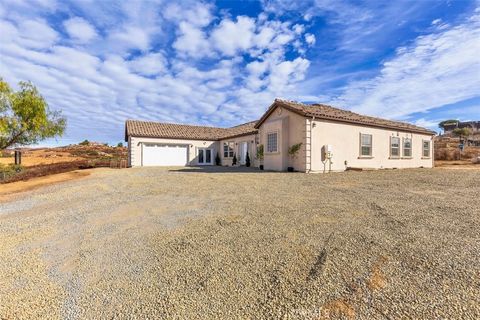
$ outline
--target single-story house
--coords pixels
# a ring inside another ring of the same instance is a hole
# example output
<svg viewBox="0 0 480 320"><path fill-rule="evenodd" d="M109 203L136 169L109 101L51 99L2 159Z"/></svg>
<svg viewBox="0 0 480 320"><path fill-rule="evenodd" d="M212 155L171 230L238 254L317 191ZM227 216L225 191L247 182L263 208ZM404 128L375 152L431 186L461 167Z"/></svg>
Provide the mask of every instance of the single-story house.
<svg viewBox="0 0 480 320"><path fill-rule="evenodd" d="M290 167L297 171L309 172L341 171L351 168L398 168L433 167L433 145L432 140L435 132L412 124L367 116L321 104L313 104L309 105L277 98L259 120L250 122L229 128L225 128L127 120L125 128L125 141L128 142L129 154L128 162L130 166L191 166L214 165L217 153L223 166L231 166L234 154L238 161L237 165L245 165L248 152L253 167L263 166L265 170L285 171ZM258 149L263 149L263 156L257 154Z"/></svg>

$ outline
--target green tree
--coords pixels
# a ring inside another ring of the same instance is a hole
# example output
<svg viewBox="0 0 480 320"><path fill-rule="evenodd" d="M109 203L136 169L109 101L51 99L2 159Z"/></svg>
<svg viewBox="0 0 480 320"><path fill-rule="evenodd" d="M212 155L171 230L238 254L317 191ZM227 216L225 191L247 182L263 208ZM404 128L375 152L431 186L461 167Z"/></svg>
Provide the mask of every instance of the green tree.
<svg viewBox="0 0 480 320"><path fill-rule="evenodd" d="M90 144L89 140L85 140L79 143L79 145L81 145L86 146Z"/></svg>
<svg viewBox="0 0 480 320"><path fill-rule="evenodd" d="M288 154L294 159L296 158L300 149L301 149L302 143L298 143L293 145L288 149Z"/></svg>
<svg viewBox="0 0 480 320"><path fill-rule="evenodd" d="M441 122L438 124L439 128L443 129L444 131L445 127L445 126L450 125L454 125L458 124L459 121L454 119L449 119L451 120L445 120Z"/></svg>
<svg viewBox="0 0 480 320"><path fill-rule="evenodd" d="M471 133L469 128L457 128L452 131L452 132L455 136L462 137L466 137L470 135Z"/></svg>
<svg viewBox="0 0 480 320"><path fill-rule="evenodd" d="M49 110L48 104L33 84L29 82L20 82L19 85L20 90L15 92L10 87L7 82L0 78L0 150L16 145L28 145L33 144L51 137L61 136L64 132L66 125L66 119L61 116L61 112Z"/></svg>
<svg viewBox="0 0 480 320"><path fill-rule="evenodd" d="M123 143L121 142L120 141L117 145L118 148L122 148L123 147Z"/></svg>
<svg viewBox="0 0 480 320"><path fill-rule="evenodd" d="M264 156L264 148L263 144L261 144L257 146L257 152L256 156L260 161L263 160Z"/></svg>

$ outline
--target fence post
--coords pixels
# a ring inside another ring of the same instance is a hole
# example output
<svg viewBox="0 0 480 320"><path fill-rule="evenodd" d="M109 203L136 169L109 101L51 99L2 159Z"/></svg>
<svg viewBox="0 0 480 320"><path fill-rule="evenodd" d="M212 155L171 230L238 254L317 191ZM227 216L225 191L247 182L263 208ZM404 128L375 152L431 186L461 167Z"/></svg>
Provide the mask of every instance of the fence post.
<svg viewBox="0 0 480 320"><path fill-rule="evenodd" d="M17 150L15 150L15 165L21 165L21 151Z"/></svg>

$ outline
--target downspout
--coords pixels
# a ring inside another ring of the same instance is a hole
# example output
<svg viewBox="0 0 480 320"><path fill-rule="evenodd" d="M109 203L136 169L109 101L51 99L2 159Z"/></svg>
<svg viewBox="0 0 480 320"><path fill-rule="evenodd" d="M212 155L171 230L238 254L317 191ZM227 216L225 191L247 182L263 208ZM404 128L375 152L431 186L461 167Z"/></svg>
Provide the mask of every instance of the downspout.
<svg viewBox="0 0 480 320"><path fill-rule="evenodd" d="M313 146L312 142L313 132L313 123L315 119L315 116L313 116L311 121L310 124L310 160L308 173L309 173L313 170L311 168L312 166L312 154Z"/></svg>

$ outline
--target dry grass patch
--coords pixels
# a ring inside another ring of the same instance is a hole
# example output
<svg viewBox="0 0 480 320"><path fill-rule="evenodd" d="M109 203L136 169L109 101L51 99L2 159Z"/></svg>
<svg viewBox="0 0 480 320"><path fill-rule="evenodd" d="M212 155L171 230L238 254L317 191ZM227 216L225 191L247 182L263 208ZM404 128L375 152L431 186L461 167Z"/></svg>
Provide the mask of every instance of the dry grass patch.
<svg viewBox="0 0 480 320"><path fill-rule="evenodd" d="M382 289L386 286L387 282L382 270L383 265L389 260L386 257L382 256L377 260L372 268L371 274L368 280L367 281L367 285L369 289L373 291Z"/></svg>
<svg viewBox="0 0 480 320"><path fill-rule="evenodd" d="M329 302L322 307L322 311L320 319L337 319L342 318L351 319L355 319L355 311L353 307L346 301L342 299L338 299Z"/></svg>

